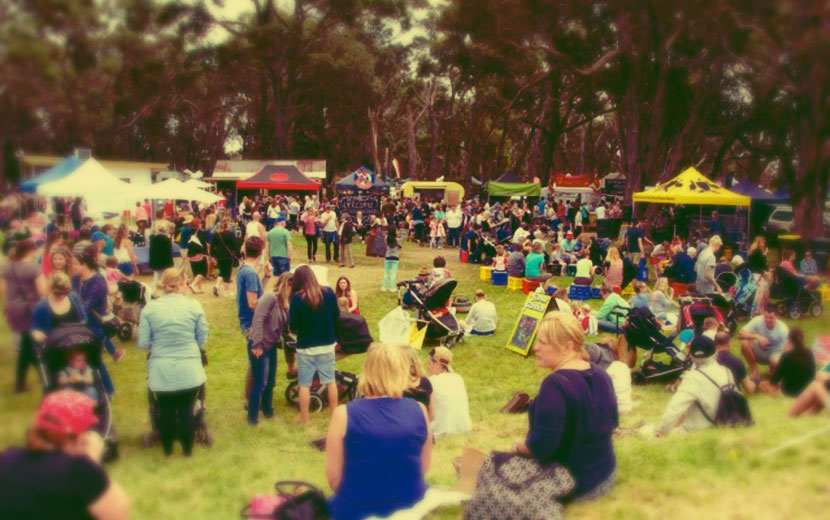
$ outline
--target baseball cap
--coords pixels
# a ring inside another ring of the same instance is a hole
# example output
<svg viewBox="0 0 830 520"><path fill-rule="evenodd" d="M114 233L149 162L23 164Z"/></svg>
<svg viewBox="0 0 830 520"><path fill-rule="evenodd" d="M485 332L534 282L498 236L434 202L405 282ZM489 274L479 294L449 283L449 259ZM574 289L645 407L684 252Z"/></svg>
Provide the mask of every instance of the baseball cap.
<svg viewBox="0 0 830 520"><path fill-rule="evenodd" d="M285 217L281 216L280 216L276 218L276 223L284 222L286 221Z"/></svg>
<svg viewBox="0 0 830 520"><path fill-rule="evenodd" d="M690 355L694 358L699 359L707 358L713 356L716 350L714 342L708 336L698 336L691 343Z"/></svg>
<svg viewBox="0 0 830 520"><path fill-rule="evenodd" d="M453 356L450 350L445 347L440 346L431 350L429 356L435 361L439 363L449 371L452 372L452 368L451 365Z"/></svg>
<svg viewBox="0 0 830 520"><path fill-rule="evenodd" d="M35 422L39 429L59 435L80 435L99 421L94 414L95 401L86 395L72 390L61 390L47 395L42 402L36 415Z"/></svg>

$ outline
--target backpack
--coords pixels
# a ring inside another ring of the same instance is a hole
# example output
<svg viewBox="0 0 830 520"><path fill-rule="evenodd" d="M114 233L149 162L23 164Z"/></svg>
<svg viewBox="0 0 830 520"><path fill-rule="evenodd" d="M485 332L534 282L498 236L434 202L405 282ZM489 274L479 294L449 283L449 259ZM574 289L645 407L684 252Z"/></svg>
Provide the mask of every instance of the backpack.
<svg viewBox="0 0 830 520"><path fill-rule="evenodd" d="M741 426L750 426L754 424L751 414L747 399L739 392L730 374L728 384L723 386L718 385L714 380L702 371L698 371L720 390L721 394L714 418L710 417L705 411L699 401L696 402L697 407L708 421L716 426L736 427Z"/></svg>

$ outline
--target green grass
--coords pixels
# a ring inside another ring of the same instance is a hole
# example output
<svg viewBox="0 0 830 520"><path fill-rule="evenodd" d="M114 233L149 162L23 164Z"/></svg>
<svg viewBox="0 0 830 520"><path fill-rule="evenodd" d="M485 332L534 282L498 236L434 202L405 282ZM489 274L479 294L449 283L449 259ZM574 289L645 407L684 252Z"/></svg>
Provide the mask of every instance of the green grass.
<svg viewBox="0 0 830 520"><path fill-rule="evenodd" d="M213 298L209 293L199 296L211 326L207 390L208 422L216 437L213 449L198 445L192 459L162 457L160 446L144 450L139 436L148 429L144 356L132 342L126 344L128 355L118 364L108 363L118 389L114 405L122 458L108 469L130 494L136 519L224 519L237 517L239 510L254 493L269 492L275 480L302 479L328 490L324 475L324 455L308 444L326 433L328 413L317 414L306 429L296 425L297 411L284 401L285 367L281 354L275 399L277 419L263 422L255 430L247 426L242 405L243 381L247 364L244 339L239 332L234 300ZM780 397L752 396L750 400L756 423L753 428L672 435L660 440L642 438L631 432L642 421L656 422L670 396L661 385L634 388L634 399L640 404L632 414L624 416L614 444L618 460L617 485L608 498L567 508L569 518L819 518L830 506L830 440L826 434L765 459L761 453L797 436L828 425L828 416L791 420L785 415L791 401ZM443 486L456 484L452 461L466 445L482 450L507 449L526 432L527 416L500 414L498 410L518 389L534 394L547 372L536 367L532 355L526 359L503 348L524 300L524 294L490 286L484 288L501 313L498 334L488 338L470 338L454 350L456 370L466 378L474 427L469 435L440 439L435 446L427 483ZM11 394L14 354L7 329L2 328L0 346L0 449L20 443L41 394L37 390L21 396ZM379 291L382 274L382 259L366 258L355 243L356 269L330 269L331 283L342 273L350 277L360 296L360 308L376 336L378 320L396 304L395 296ZM444 250L450 270L460 283L456 294L470 295L483 284L478 277L478 267L458 263L456 251ZM429 265L436 251L409 245L403 250L398 280L415 276L419 267ZM810 345L815 334L830 333L825 319L800 322ZM337 363L340 369L358 372L365 356L353 356ZM462 508L447 508L431 516L440 519L461 518ZM305 251L301 240L294 240L297 251Z"/></svg>

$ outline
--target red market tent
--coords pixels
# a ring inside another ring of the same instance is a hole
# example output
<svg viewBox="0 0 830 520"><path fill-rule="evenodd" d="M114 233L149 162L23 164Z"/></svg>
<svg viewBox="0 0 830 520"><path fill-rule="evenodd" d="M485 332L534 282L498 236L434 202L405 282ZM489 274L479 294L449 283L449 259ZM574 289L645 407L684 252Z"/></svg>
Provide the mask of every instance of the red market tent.
<svg viewBox="0 0 830 520"><path fill-rule="evenodd" d="M315 181L306 176L295 167L288 165L266 165L248 179L237 181L236 185L237 189L261 189L277 191L319 191L320 185Z"/></svg>

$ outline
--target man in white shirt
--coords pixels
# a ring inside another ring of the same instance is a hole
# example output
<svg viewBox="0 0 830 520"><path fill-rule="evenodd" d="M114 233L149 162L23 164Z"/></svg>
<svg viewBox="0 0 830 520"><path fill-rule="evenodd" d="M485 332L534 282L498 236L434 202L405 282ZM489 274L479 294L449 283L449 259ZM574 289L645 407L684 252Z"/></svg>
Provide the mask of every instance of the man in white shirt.
<svg viewBox="0 0 830 520"><path fill-rule="evenodd" d="M288 228L291 230L297 229L298 218L300 211L300 205L296 199L292 197L289 206L289 224Z"/></svg>
<svg viewBox="0 0 830 520"><path fill-rule="evenodd" d="M335 262L339 262L339 253L337 245L337 231L338 227L336 214L333 210L331 205L328 205L323 213L320 215L319 224L322 228L322 236L325 247L326 261L329 262L332 260L332 245L333 247L333 258Z"/></svg>
<svg viewBox="0 0 830 520"><path fill-rule="evenodd" d="M522 223L516 230L512 238L512 242L520 246L530 235L529 231L527 229L527 223Z"/></svg>
<svg viewBox="0 0 830 520"><path fill-rule="evenodd" d="M715 255L722 246L722 239L717 235L710 237L709 246L702 251L697 258L695 265L696 277L696 289L698 293L703 294L721 293L722 291L715 279L715 268L717 263Z"/></svg>
<svg viewBox="0 0 830 520"><path fill-rule="evenodd" d="M721 396L721 387L735 384L729 369L717 362L715 354L716 349L713 341L707 337L701 336L694 339L691 345L690 354L695 366L683 374L681 383L665 409L656 432L657 437L667 435L674 427L685 431L694 431L708 428L714 425L706 417L715 418ZM701 406L706 415L700 410Z"/></svg>
<svg viewBox="0 0 830 520"><path fill-rule="evenodd" d="M492 302L485 300L485 293L480 289L475 292L476 302L471 307L464 325L468 334L479 336L489 336L493 335L496 329L498 320L497 311L495 306Z"/></svg>
<svg viewBox="0 0 830 520"><path fill-rule="evenodd" d="M738 335L741 345L741 351L749 366L750 374L753 379L760 378L758 364L769 365L772 371L776 368L783 352L789 333L788 326L777 318L777 311L774 304L767 304L763 310L763 314L752 319L742 328Z"/></svg>
<svg viewBox="0 0 830 520"><path fill-rule="evenodd" d="M606 213L607 211L604 203L600 203L597 207L595 211L597 220L601 220L606 218Z"/></svg>
<svg viewBox="0 0 830 520"><path fill-rule="evenodd" d="M467 391L463 378L452 370L452 352L445 347L436 347L430 352L427 365L427 369L430 374L429 380L433 388L433 396L435 403L435 413L432 426L433 433L435 437L469 432L472 428Z"/></svg>
<svg viewBox="0 0 830 520"><path fill-rule="evenodd" d="M448 247L458 247L460 244L460 240L463 215L459 205L456 205L447 210L446 214L446 218L448 229Z"/></svg>

